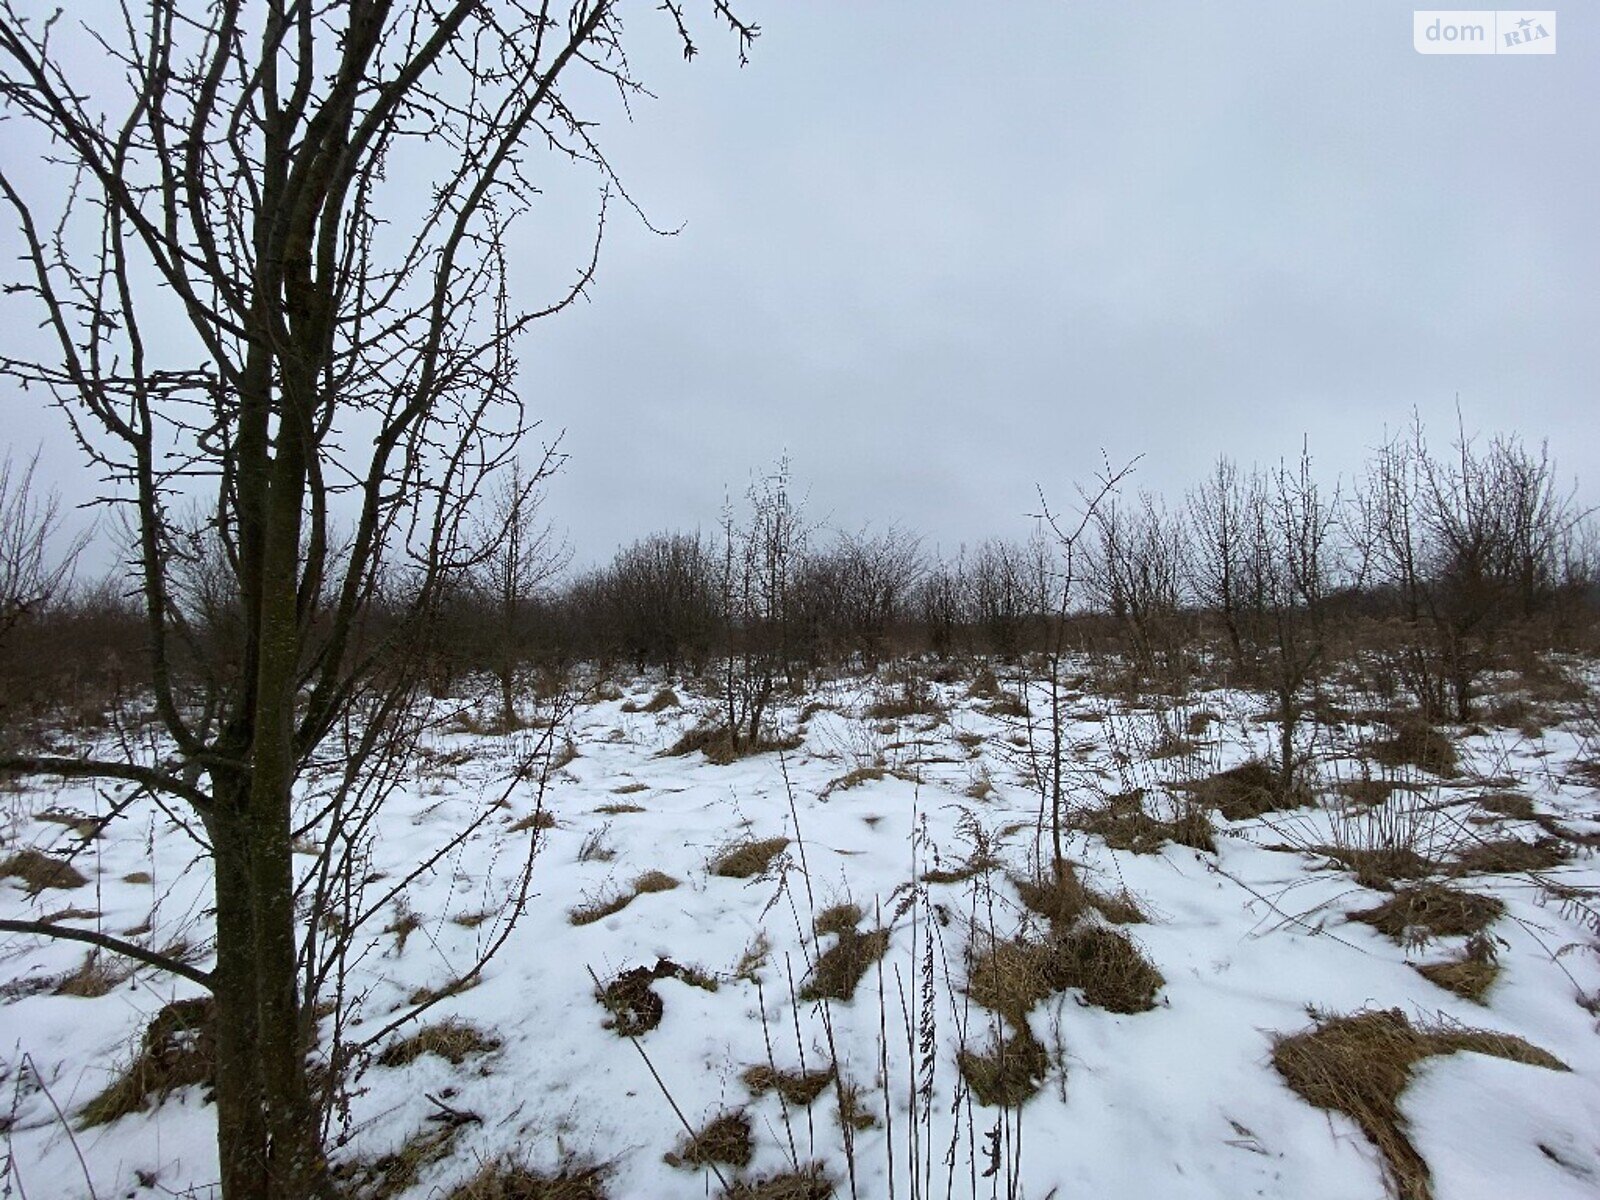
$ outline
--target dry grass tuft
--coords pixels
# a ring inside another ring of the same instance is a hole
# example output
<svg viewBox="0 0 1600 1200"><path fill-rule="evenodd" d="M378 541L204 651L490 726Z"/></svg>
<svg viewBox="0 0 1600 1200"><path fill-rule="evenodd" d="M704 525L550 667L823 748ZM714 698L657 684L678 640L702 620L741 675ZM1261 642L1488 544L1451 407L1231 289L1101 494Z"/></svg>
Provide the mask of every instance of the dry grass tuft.
<svg viewBox="0 0 1600 1200"><path fill-rule="evenodd" d="M88 884L89 880L70 863L33 848L25 848L17 851L0 861L0 878L19 878L31 895L50 889L68 890Z"/></svg>
<svg viewBox="0 0 1600 1200"><path fill-rule="evenodd" d="M1432 872L1433 863L1405 845L1373 848L1323 845L1313 848L1343 868L1353 872L1356 880L1362 886L1374 890L1393 891L1397 880L1422 878Z"/></svg>
<svg viewBox="0 0 1600 1200"><path fill-rule="evenodd" d="M1454 745L1447 735L1424 721L1414 718L1400 720L1391 725L1391 735L1374 742L1370 749L1371 757L1380 764L1392 768L1414 766L1442 777L1454 776L1458 770L1458 756Z"/></svg>
<svg viewBox="0 0 1600 1200"><path fill-rule="evenodd" d="M462 1128L462 1122L449 1122L420 1128L396 1150L369 1161L355 1161L335 1168L335 1174L344 1187L338 1194L350 1196L350 1200L390 1200L414 1187L425 1169L449 1157Z"/></svg>
<svg viewBox="0 0 1600 1200"><path fill-rule="evenodd" d="M680 707L682 701L670 687L663 687L657 691L647 703L640 705L630 701L621 705L621 711L628 713L640 713L655 714L671 708Z"/></svg>
<svg viewBox="0 0 1600 1200"><path fill-rule="evenodd" d="M711 873L720 877L748 879L760 875L768 870L774 860L789 844L787 837L775 837L769 839L736 841L720 849L710 863Z"/></svg>
<svg viewBox="0 0 1600 1200"><path fill-rule="evenodd" d="M1272 1061L1291 1089L1314 1106L1343 1113L1354 1119L1385 1158L1394 1190L1401 1200L1431 1200L1431 1177L1426 1163L1408 1139L1398 1102L1416 1064L1430 1056L1470 1051L1555 1070L1569 1069L1553 1056L1519 1038L1493 1032L1453 1026L1412 1026L1401 1010L1365 1011L1346 1017L1318 1017L1315 1028L1296 1035L1276 1038Z"/></svg>
<svg viewBox="0 0 1600 1200"><path fill-rule="evenodd" d="M804 739L798 735L774 738L764 737L753 740L748 738L734 739L725 727L713 726L697 726L684 733L672 746L661 752L665 757L682 757L700 750L710 764L727 766L741 758L772 751L796 749Z"/></svg>
<svg viewBox="0 0 1600 1200"><path fill-rule="evenodd" d="M725 1164L741 1168L748 1166L753 1156L753 1125L748 1115L741 1111L733 1111L717 1117L685 1141L677 1152L666 1156L666 1161L672 1166L703 1166L714 1163Z"/></svg>
<svg viewBox="0 0 1600 1200"><path fill-rule="evenodd" d="M656 893L672 890L680 886L680 881L674 877L658 870L650 870L634 879L633 888L636 895Z"/></svg>
<svg viewBox="0 0 1600 1200"><path fill-rule="evenodd" d="M1173 842L1210 853L1216 852L1211 821L1205 808L1199 803L1192 801L1184 805L1172 820L1159 820L1145 809L1143 788L1109 797L1105 808L1082 817L1080 823L1086 831L1098 835L1112 848L1142 854L1158 854L1168 842Z"/></svg>
<svg viewBox="0 0 1600 1200"><path fill-rule="evenodd" d="M143 1110L151 1099L158 1101L178 1088L214 1081L216 1054L213 1026L214 1003L209 997L176 1001L159 1010L143 1034L139 1051L117 1079L85 1106L80 1113L81 1128L89 1129Z"/></svg>
<svg viewBox="0 0 1600 1200"><path fill-rule="evenodd" d="M881 781L889 772L882 766L876 765L858 767L829 782L819 793L818 798L824 800L836 792L853 789L867 783Z"/></svg>
<svg viewBox="0 0 1600 1200"><path fill-rule="evenodd" d="M1533 801L1520 792L1491 792L1478 798L1478 807L1511 818L1515 821L1533 821L1539 817L1538 811L1534 810Z"/></svg>
<svg viewBox="0 0 1600 1200"><path fill-rule="evenodd" d="M579 1166L570 1162L565 1163L554 1173L536 1171L524 1165L504 1162L485 1164L476 1176L447 1193L446 1200L608 1200L603 1181L608 1170L603 1166Z"/></svg>
<svg viewBox="0 0 1600 1200"><path fill-rule="evenodd" d="M669 891L680 886L680 881L674 877L658 870L650 870L637 877L629 890L617 890L604 893L569 910L568 919L575 926L586 926L621 911L640 895Z"/></svg>
<svg viewBox="0 0 1600 1200"><path fill-rule="evenodd" d="M551 811L541 808L510 825L508 831L513 833L531 830L545 830L555 827L557 820L555 816Z"/></svg>
<svg viewBox="0 0 1600 1200"><path fill-rule="evenodd" d="M1535 820L1538 815L1530 798L1517 792L1500 791L1490 793L1477 797L1477 804L1488 811L1517 820Z"/></svg>
<svg viewBox="0 0 1600 1200"><path fill-rule="evenodd" d="M1112 1012L1132 1014L1153 1009L1155 996L1164 982L1163 977L1124 933L1096 925L1082 926L1060 941L1056 969L1064 987L1080 987L1087 1002Z"/></svg>
<svg viewBox="0 0 1600 1200"><path fill-rule="evenodd" d="M865 915L860 906L852 902L845 902L828 907L814 919L815 930L818 935L831 934L842 937L845 933L856 931Z"/></svg>
<svg viewBox="0 0 1600 1200"><path fill-rule="evenodd" d="M831 1067L825 1070L803 1071L782 1071L765 1064L750 1067L742 1073L741 1078L753 1095L760 1096L775 1090L786 1104L806 1108L818 1098L834 1079L834 1071Z"/></svg>
<svg viewBox="0 0 1600 1200"><path fill-rule="evenodd" d="M397 906L396 918L383 929L383 933L395 935L396 939L396 954L403 954L410 935L422 926L420 917L402 903Z"/></svg>
<svg viewBox="0 0 1600 1200"><path fill-rule="evenodd" d="M500 1041L467 1022L454 1019L447 1019L423 1028L409 1037L390 1044L378 1057L379 1065L391 1067L406 1065L427 1054L433 1054L455 1065L461 1064L470 1054L487 1053L499 1048Z"/></svg>
<svg viewBox="0 0 1600 1200"><path fill-rule="evenodd" d="M615 891L606 893L573 907L568 913L569 924L580 927L595 923L626 908L635 898L636 893L629 891Z"/></svg>
<svg viewBox="0 0 1600 1200"><path fill-rule="evenodd" d="M983 710L991 717L1006 719L1024 719L1031 715L1029 707L1021 696L1009 691L1003 691Z"/></svg>
<svg viewBox="0 0 1600 1200"><path fill-rule="evenodd" d="M607 815L625 815L645 812L648 810L642 806L625 803L609 803L598 807L593 810L596 814Z"/></svg>
<svg viewBox="0 0 1600 1200"><path fill-rule="evenodd" d="M463 993L477 987L481 981L481 976L474 975L469 978L458 978L447 981L436 988L425 985L415 990L409 995L407 1003L412 1006L418 1006Z"/></svg>
<svg viewBox="0 0 1600 1200"><path fill-rule="evenodd" d="M1271 812L1300 807L1310 802L1310 796L1298 790L1287 791L1279 774L1265 761L1251 760L1204 779L1181 785L1201 805L1217 808L1225 819L1232 821L1251 819Z"/></svg>
<svg viewBox="0 0 1600 1200"><path fill-rule="evenodd" d="M864 709L863 716L869 719L890 721L901 720L914 716L944 716L947 710L930 688L915 681L908 681L897 689L881 693Z"/></svg>
<svg viewBox="0 0 1600 1200"><path fill-rule="evenodd" d="M34 814L34 818L39 821L64 826L80 839L85 841L98 837L103 828L102 822L97 818L81 813L51 808Z"/></svg>
<svg viewBox="0 0 1600 1200"><path fill-rule="evenodd" d="M858 1085L841 1080L837 1092L838 1105L835 1115L841 1129L846 1128L860 1132L879 1126L878 1116L867 1107L862 1098L862 1090Z"/></svg>
<svg viewBox="0 0 1600 1200"><path fill-rule="evenodd" d="M1024 1022L1018 1034L1008 1038L1001 1032L994 1048L985 1054L962 1049L958 1056L958 1066L962 1076L980 1103L990 1106L1014 1108L1020 1106L1037 1092L1048 1072L1050 1063L1048 1053Z"/></svg>
<svg viewBox="0 0 1600 1200"><path fill-rule="evenodd" d="M799 998L808 1002L825 999L847 1001L851 999L858 984L872 965L881 959L888 949L890 934L889 929L879 929L864 933L852 926L836 929L836 943L818 957L809 978L799 992Z"/></svg>
<svg viewBox="0 0 1600 1200"><path fill-rule="evenodd" d="M1063 863L1061 873L1051 881L1016 878L1012 880L1025 907L1048 921L1056 934L1065 935L1089 908L1098 909L1107 920L1115 924L1143 923L1147 919L1135 899L1125 890L1114 895L1108 895L1082 883L1072 865Z"/></svg>
<svg viewBox="0 0 1600 1200"><path fill-rule="evenodd" d="M1056 931L1064 932L1075 923L1094 902L1091 894L1070 865L1064 863L1064 869L1056 879L1048 880L1012 879L1023 905L1031 911L1045 918Z"/></svg>
<svg viewBox="0 0 1600 1200"><path fill-rule="evenodd" d="M1444 885L1428 883L1401 889L1379 906L1351 914L1351 919L1371 925L1401 944L1418 944L1432 937L1470 936L1480 933L1502 915L1504 907L1501 901L1493 897L1463 891Z"/></svg>
<svg viewBox="0 0 1600 1200"><path fill-rule="evenodd" d="M968 992L974 1001L1006 1017L1019 1029L1026 1025L1026 1013L1051 994L1073 988L1081 990L1086 1003L1114 1012L1129 1014L1151 1010L1164 978L1124 933L1096 924L1083 924L1065 933L1038 940L1020 937L969 948Z"/></svg>
<svg viewBox="0 0 1600 1200"><path fill-rule="evenodd" d="M53 994L86 998L96 998L107 995L134 974L130 967L109 962L97 951L91 951L75 971L61 979L53 990Z"/></svg>
<svg viewBox="0 0 1600 1200"><path fill-rule="evenodd" d="M1529 843L1515 837L1480 842L1457 853L1452 866L1458 874L1499 874L1548 870L1570 859L1571 851L1557 838L1545 838Z"/></svg>
<svg viewBox="0 0 1600 1200"><path fill-rule="evenodd" d="M731 1183L724 1195L725 1200L827 1200L834 1195L834 1185L821 1164L812 1164L795 1171L788 1171L751 1180L742 1180Z"/></svg>
<svg viewBox="0 0 1600 1200"><path fill-rule="evenodd" d="M1478 934L1470 938L1460 956L1442 962L1418 966L1417 970L1426 978L1437 985L1475 1003L1484 1003L1482 998L1499 975L1498 950L1494 940L1486 934Z"/></svg>
<svg viewBox="0 0 1600 1200"><path fill-rule="evenodd" d="M652 986L658 980L672 978L714 993L718 986L715 978L694 967L686 967L662 957L653 968L640 967L622 972L596 994L596 998L610 1015L604 1022L604 1027L613 1029L621 1036L634 1037L658 1027L664 1015L664 1002Z"/></svg>

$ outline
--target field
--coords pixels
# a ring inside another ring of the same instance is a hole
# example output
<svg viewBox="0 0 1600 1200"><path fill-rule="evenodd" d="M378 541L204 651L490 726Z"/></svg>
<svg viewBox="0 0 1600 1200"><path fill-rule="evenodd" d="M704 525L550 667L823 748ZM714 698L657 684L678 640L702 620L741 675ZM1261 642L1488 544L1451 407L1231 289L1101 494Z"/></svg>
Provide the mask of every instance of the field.
<svg viewBox="0 0 1600 1200"><path fill-rule="evenodd" d="M1286 796L1272 786L1274 727L1260 694L1204 688L1180 698L1120 697L1085 663L1055 724L1043 686L982 662L819 679L774 712L775 747L734 758L691 746L712 705L693 679L579 680L555 725L496 732L474 695L435 699L420 743L374 829L363 895L384 910L336 978L343 1017L320 1011L319 1046L360 1043L328 1119L341 1183L363 1198L985 1196L1373 1198L1592 1197L1600 1188L1600 964L1597 948L1600 749L1591 701L1520 696L1502 680L1502 723L1420 728L1332 691L1303 735L1307 782ZM218 1177L202 987L83 944L8 933L0 943L8 1184L24 1197L205 1195ZM87 783L33 780L10 785L0 916L110 934L208 968L210 861L177 814L141 799L105 823L113 792ZM1051 770L1061 764L1066 864L1051 865ZM60 733L61 752L87 751L110 733ZM506 907L531 851L534 862L526 908ZM538 779L511 770L539 745L551 750ZM384 889L444 846L445 853L391 898ZM429 994L439 1001L396 1029L391 1019ZM303 845L306 872L326 859Z"/></svg>

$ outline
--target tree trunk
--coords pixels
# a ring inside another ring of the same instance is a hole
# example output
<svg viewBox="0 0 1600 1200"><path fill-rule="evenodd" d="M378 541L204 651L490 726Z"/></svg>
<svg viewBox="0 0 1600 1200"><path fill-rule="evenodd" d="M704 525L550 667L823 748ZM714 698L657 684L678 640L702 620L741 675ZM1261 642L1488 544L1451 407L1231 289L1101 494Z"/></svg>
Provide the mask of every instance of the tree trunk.
<svg viewBox="0 0 1600 1200"><path fill-rule="evenodd" d="M316 1120L309 1102L298 998L297 946L292 853L292 788L297 768L294 733L296 686L300 642L297 596L301 518L306 476L299 433L288 415L279 430L266 518L260 593L259 648L250 790L250 867L258 993L260 1070L268 1137L268 1187L271 1200L303 1200L322 1191L324 1165Z"/></svg>
<svg viewBox="0 0 1600 1200"><path fill-rule="evenodd" d="M249 845L244 813L238 810L239 788L226 791L218 786L217 795L227 806L208 825L215 869L217 960L214 972L217 1125L222 1191L227 1200L268 1200L268 1144L258 1052L258 997L256 985L255 920L253 909Z"/></svg>

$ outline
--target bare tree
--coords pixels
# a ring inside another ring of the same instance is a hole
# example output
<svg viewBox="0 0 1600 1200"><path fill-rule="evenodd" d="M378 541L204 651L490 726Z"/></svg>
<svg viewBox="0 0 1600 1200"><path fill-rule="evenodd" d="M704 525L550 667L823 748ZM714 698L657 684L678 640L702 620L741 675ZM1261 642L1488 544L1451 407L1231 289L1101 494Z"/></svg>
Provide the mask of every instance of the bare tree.
<svg viewBox="0 0 1600 1200"><path fill-rule="evenodd" d="M731 504L726 506L723 520L722 609L726 622L719 705L729 751L735 755L760 748L766 738L766 724L774 694L798 658L793 608L795 575L805 556L807 531L801 506L794 498L788 460L783 458L769 474L752 483L747 494L748 512L746 524L738 522Z"/></svg>
<svg viewBox="0 0 1600 1200"><path fill-rule="evenodd" d="M0 463L0 644L4 643L15 628L58 598L70 579L76 562L88 540L85 532L58 546L62 523L59 494L53 490L41 491L34 480L38 461L37 452L20 469L9 453Z"/></svg>
<svg viewBox="0 0 1600 1200"><path fill-rule="evenodd" d="M559 467L564 458L552 446L529 472L519 460L491 486L487 510L480 518L475 543L488 547L473 574L473 588L488 610L491 635L490 656L499 690L501 727L507 730L517 728L516 697L517 672L526 659L531 605L539 592L568 563L568 548L540 518L541 487Z"/></svg>
<svg viewBox="0 0 1600 1200"><path fill-rule="evenodd" d="M406 651L440 595L479 561L464 518L486 477L511 458L526 425L514 386L516 335L575 300L592 279L602 226L567 290L544 307L518 308L506 287L506 232L537 196L534 173L553 162L576 161L612 178L587 122L567 102L582 78L633 96L618 0L550 4L521 0L153 0L100 26L74 25L52 6L0 0L0 102L50 140L50 168L0 172L22 245L22 276L8 284L51 338L49 353L18 349L0 356L3 372L56 397L135 531L154 705L172 755L161 762L8 757L4 769L123 781L194 808L215 866L216 965L202 976L216 997L218 1141L225 1198L304 1197L325 1191L326 1168L305 1060L317 999L307 960L293 858L297 779L330 734L349 731L347 769L355 786L384 745L383 722L404 710L417 670ZM192 529L180 517L184 495L198 496L233 582L243 625L237 653L207 668L221 701L201 718L177 646L191 620L172 570ZM711 0L745 49L756 32ZM694 53L680 5L666 5L668 22ZM337 804L311 815L337 820Z"/></svg>

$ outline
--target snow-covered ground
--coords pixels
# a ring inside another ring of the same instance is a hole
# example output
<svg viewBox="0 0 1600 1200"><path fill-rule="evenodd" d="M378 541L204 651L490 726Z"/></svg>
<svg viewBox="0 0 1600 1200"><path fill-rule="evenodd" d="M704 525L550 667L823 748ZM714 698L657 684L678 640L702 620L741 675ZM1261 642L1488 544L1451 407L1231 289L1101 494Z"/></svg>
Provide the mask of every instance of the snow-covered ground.
<svg viewBox="0 0 1600 1200"><path fill-rule="evenodd" d="M608 1163L611 1197L689 1198L719 1191L708 1170L664 1162L685 1140L674 1106L696 1128L730 1109L749 1113L755 1148L745 1178L819 1161L842 1196L1269 1197L1364 1200L1384 1194L1382 1158L1353 1120L1301 1100L1273 1067L1274 1038L1311 1029L1313 1017L1382 1009L1515 1035L1563 1060L1567 1073L1466 1052L1423 1060L1399 1106L1440 1199L1600 1196L1600 1035L1586 999L1600 995L1597 931L1550 886L1600 886L1593 850L1570 842L1568 861L1539 873L1451 875L1452 885L1499 899L1499 976L1478 1004L1435 985L1414 969L1460 952L1464 937L1404 945L1349 915L1386 899L1316 847L1367 847L1400 837L1443 864L1484 840L1600 833L1600 798L1567 766L1594 751L1577 722L1528 732L1478 731L1461 738L1462 774L1442 781L1410 767L1377 775L1406 784L1376 813L1327 792L1320 805L1217 826L1216 854L1172 843L1150 855L1118 850L1081 831L1067 845L1084 881L1106 894L1128 891L1149 919L1122 927L1165 980L1148 1012L1108 1013L1069 987L1031 1008L1026 1021L1052 1061L1038 1094L1004 1117L959 1086L958 1051L989 1049L998 1023L966 994L968 941L1044 925L1020 904L1014 881L1036 870L1039 809L1023 717L996 715L961 682L933 686L944 711L884 720L863 715L879 692L870 681L845 678L791 703L778 724L804 735L798 746L717 766L702 755L662 756L705 706L680 685L684 706L641 712L661 682L641 679L575 709L570 732L576 751L542 797L554 827L511 831L540 802L529 783L511 788L508 808L406 891L419 925L404 938L378 930L352 966L353 1038L380 1030L417 990L457 978L501 929L491 911L538 837L531 903L477 984L435 1005L418 1022L467 1021L499 1044L453 1064L433 1053L393 1067L366 1060L332 1132L341 1160L370 1162L442 1129L440 1113L471 1114L404 1196L445 1195L489 1161ZM211 1110L197 1086L114 1122L83 1129L79 1113L132 1058L151 1016L199 987L142 968L95 998L54 993L86 959L81 945L11 934L0 939L8 1185L31 1197L203 1195L218 1175ZM72 860L87 882L30 896L17 878L0 883L0 916L61 921L165 947L186 940L205 967L209 864L166 812L146 806L114 822ZM1086 808L1137 786L1158 806L1176 782L1240 763L1271 744L1259 697L1216 692L1192 698L1170 720L1214 713L1179 754L1149 760L1158 715L1085 695L1072 701L1073 799ZM522 737L440 731L384 816L374 867L399 873L500 795ZM812 920L846 900L861 908L863 931L889 926L889 949L848 1000L800 1000L816 957L836 941ZM44 781L10 794L5 853L73 844L62 814L95 815L108 803L93 785ZM662 1021L632 1042L613 1029L593 983L665 959L715 980L657 979ZM833 1063L866 1114L848 1155L832 1086L806 1108L752 1092L741 1075L752 1066L819 1069ZM782 837L787 847L754 878L723 877L710 866L732 843ZM584 925L570 911L612 898L650 870L680 881ZM959 875L981 831L1001 861L965 879L912 886L930 868ZM1364 769L1339 748L1355 727L1318 745L1325 779L1353 781ZM1475 798L1515 789L1545 823L1492 813Z"/></svg>

